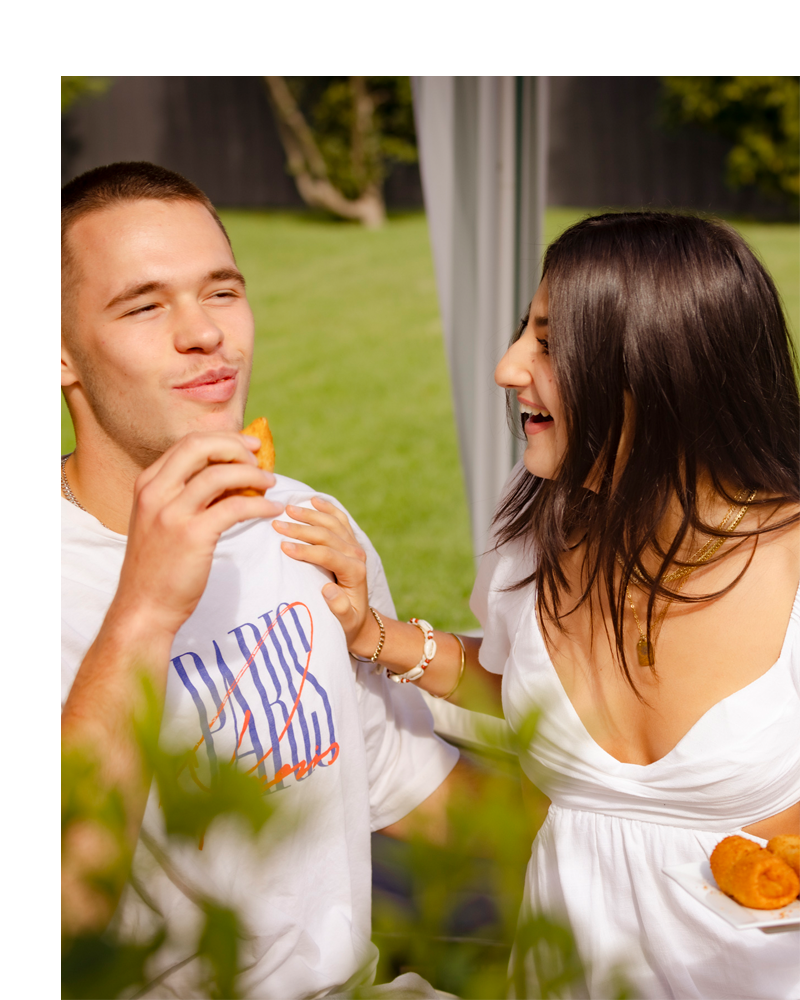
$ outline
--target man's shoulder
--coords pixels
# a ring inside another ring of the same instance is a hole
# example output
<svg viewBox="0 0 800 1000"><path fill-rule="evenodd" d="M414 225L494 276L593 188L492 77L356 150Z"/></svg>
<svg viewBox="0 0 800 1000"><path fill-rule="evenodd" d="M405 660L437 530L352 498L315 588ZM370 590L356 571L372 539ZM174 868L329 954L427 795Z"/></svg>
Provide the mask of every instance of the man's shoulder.
<svg viewBox="0 0 800 1000"><path fill-rule="evenodd" d="M275 473L276 485L267 491L267 498L275 502L283 504L290 504L298 506L310 506L311 497L319 496L333 503L346 513L351 521L355 522L353 517L342 502L335 496L322 490L316 489L302 482L280 474Z"/></svg>

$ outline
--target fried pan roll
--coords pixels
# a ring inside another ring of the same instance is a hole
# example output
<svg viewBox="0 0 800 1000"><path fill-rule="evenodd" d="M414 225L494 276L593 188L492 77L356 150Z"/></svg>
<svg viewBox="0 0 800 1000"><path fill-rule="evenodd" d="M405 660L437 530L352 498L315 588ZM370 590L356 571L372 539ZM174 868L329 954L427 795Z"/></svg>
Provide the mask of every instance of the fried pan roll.
<svg viewBox="0 0 800 1000"><path fill-rule="evenodd" d="M800 893L800 880L798 876L788 864L767 850L759 848L757 851L744 854L734 865L730 875L731 890L730 894L741 905L758 909L777 909L790 903Z"/></svg>
<svg viewBox="0 0 800 1000"><path fill-rule="evenodd" d="M766 849L778 857L786 863L800 876L800 835L780 835L771 839L767 844Z"/></svg>
<svg viewBox="0 0 800 1000"><path fill-rule="evenodd" d="M273 472L275 463L275 452L273 440L268 421L265 417L258 417L242 430L242 434L254 436L260 438L261 444L255 455L258 467L263 470ZM225 491L214 502L236 495L251 496L263 496L266 490L258 490L247 487L242 489Z"/></svg>
<svg viewBox="0 0 800 1000"><path fill-rule="evenodd" d="M737 835L724 838L715 848L710 857L710 868L720 890L731 896L730 875L736 862L745 855L761 849L759 845L753 841Z"/></svg>

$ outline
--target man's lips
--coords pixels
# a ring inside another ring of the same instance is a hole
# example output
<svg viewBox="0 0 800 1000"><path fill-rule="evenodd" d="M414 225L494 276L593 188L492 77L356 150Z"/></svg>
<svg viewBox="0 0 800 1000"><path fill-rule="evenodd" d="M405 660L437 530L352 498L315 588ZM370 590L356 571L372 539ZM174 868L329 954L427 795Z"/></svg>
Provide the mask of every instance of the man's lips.
<svg viewBox="0 0 800 1000"><path fill-rule="evenodd" d="M196 400L210 402L227 402L234 394L236 389L238 372L235 368L224 367L209 370L189 381L173 388L183 395Z"/></svg>

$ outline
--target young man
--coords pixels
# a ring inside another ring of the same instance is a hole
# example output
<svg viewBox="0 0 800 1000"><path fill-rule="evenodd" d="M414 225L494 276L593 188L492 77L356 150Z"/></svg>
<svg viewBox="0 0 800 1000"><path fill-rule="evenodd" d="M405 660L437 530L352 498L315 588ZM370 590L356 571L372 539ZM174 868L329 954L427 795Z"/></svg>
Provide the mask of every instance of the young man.
<svg viewBox="0 0 800 1000"><path fill-rule="evenodd" d="M139 762L131 722L140 668L145 669L163 705L162 738L172 746L197 746L198 781L212 773L217 761L233 759L260 778L266 793L300 806L311 820L276 845L261 863L231 833L211 826L204 843L179 852L180 879L237 904L248 922L249 967L241 987L248 998L320 996L345 984L376 955L370 940L370 830L390 829L417 807L437 802L459 754L433 735L431 716L414 686L390 684L371 664L350 660L342 631L320 594L327 578L319 568L285 557L272 522L289 504L310 506L311 490L299 482L258 470L253 453L259 444L241 435L253 351L253 318L226 233L207 197L182 177L150 164L117 164L92 171L67 184L62 194L62 386L76 430L76 450L62 462L63 610L62 736L66 745L90 746L102 760L104 780L122 790L129 821L135 881L160 911L190 930L200 917L190 899L151 861L163 836L159 807ZM102 927L110 917L81 883L81 858L93 845L76 843L66 852L64 920L72 930ZM361 531L373 607L395 616L379 557ZM137 894L126 889L118 915L124 927L146 926L147 910ZM189 992L196 972L189 960L158 988ZM245 487L267 492L266 496L222 495ZM190 957L172 953L156 972Z"/></svg>

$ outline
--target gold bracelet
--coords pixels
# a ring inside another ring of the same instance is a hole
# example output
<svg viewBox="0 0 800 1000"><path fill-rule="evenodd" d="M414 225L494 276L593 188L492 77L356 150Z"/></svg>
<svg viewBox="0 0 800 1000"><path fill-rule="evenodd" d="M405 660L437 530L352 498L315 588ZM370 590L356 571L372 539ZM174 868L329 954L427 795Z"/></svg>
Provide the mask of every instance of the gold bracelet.
<svg viewBox="0 0 800 1000"><path fill-rule="evenodd" d="M378 659L384 645L386 634L384 624L379 614L374 608L370 606L369 609L378 624L380 631L380 636L379 641L374 653L370 658L370 662L375 663Z"/></svg>
<svg viewBox="0 0 800 1000"><path fill-rule="evenodd" d="M464 672L466 659L464 646L460 637L454 633L447 633L454 637L458 643L461 651L461 664L458 678L453 688L446 695L437 695L427 692L432 697L444 700L449 699L456 690L461 682Z"/></svg>

